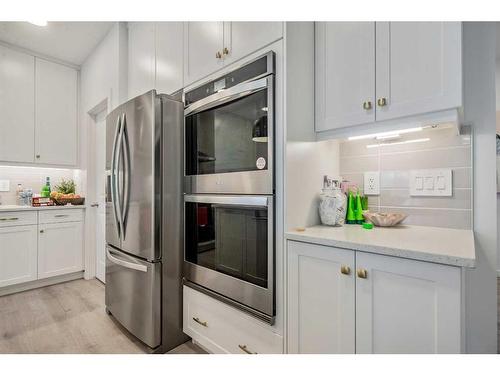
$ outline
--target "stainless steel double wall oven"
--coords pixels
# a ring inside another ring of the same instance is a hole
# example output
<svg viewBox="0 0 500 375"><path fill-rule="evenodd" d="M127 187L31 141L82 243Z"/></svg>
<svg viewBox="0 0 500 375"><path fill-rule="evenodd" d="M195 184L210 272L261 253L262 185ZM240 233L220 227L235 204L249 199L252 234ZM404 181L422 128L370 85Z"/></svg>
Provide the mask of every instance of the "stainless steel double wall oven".
<svg viewBox="0 0 500 375"><path fill-rule="evenodd" d="M184 137L185 143L184 214L185 248L184 257L184 278L188 285L222 300L272 324L275 316L274 277L275 232L274 123L274 105L275 55L270 52L217 79L185 93L185 111Z"/></svg>

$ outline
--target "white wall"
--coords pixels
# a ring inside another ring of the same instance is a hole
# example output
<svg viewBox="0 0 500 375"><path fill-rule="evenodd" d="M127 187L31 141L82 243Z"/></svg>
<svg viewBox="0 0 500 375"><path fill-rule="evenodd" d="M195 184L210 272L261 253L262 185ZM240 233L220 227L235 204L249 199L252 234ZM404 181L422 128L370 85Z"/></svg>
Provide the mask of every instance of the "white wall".
<svg viewBox="0 0 500 375"><path fill-rule="evenodd" d="M496 181L495 172L496 168L495 123L495 23L487 23L465 22L464 27L464 118L466 123L471 123L474 133L473 141L474 157L473 169L474 173L474 205L473 222L476 250L476 268L465 273L465 284L466 298L465 302L466 350L470 353L497 353L497 285L496 281L497 249L497 215L492 205L496 198Z"/></svg>

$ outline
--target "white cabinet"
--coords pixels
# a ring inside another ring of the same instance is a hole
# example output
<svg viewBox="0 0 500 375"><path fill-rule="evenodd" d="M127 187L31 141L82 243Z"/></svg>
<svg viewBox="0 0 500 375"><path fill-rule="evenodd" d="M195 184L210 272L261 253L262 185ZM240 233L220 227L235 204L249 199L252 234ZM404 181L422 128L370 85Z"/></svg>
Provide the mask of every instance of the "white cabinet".
<svg viewBox="0 0 500 375"><path fill-rule="evenodd" d="M184 26L184 86L188 85L214 72L223 67L223 63L222 54L224 46L224 22L186 22Z"/></svg>
<svg viewBox="0 0 500 375"><path fill-rule="evenodd" d="M229 64L245 56L250 54L283 37L283 22L224 22L224 47L222 51L225 65Z"/></svg>
<svg viewBox="0 0 500 375"><path fill-rule="evenodd" d="M357 277L356 284L356 353L461 353L461 275L460 268L374 254L356 252L356 267L360 270L366 270L366 278Z"/></svg>
<svg viewBox="0 0 500 375"><path fill-rule="evenodd" d="M243 57L248 55L283 37L283 22L186 22L184 26L184 87L211 74Z"/></svg>
<svg viewBox="0 0 500 375"><path fill-rule="evenodd" d="M316 38L315 53L316 69L315 76L316 92L316 130L321 131L368 123L375 121L375 22L318 22L315 30Z"/></svg>
<svg viewBox="0 0 500 375"><path fill-rule="evenodd" d="M462 105L462 35L461 22L316 22L316 42L316 131L323 131L458 108Z"/></svg>
<svg viewBox="0 0 500 375"><path fill-rule="evenodd" d="M0 225L0 287L36 280L37 276L37 225L32 225L13 226L3 227Z"/></svg>
<svg viewBox="0 0 500 375"><path fill-rule="evenodd" d="M288 303L288 352L295 353L457 353L462 352L461 293L461 268L375 254L292 241L288 241Z"/></svg>
<svg viewBox="0 0 500 375"><path fill-rule="evenodd" d="M298 242L288 242L288 353L308 353L312 354L333 353L355 353L355 281L353 273L355 265L354 252L349 250L338 249Z"/></svg>
<svg viewBox="0 0 500 375"><path fill-rule="evenodd" d="M33 163L34 159L34 98L33 94L35 86L34 69L34 57L23 53L18 52L2 46L0 46L0 161L7 161Z"/></svg>
<svg viewBox="0 0 500 375"><path fill-rule="evenodd" d="M153 89L155 85L155 23L151 22L133 22L128 24L128 97L132 98Z"/></svg>
<svg viewBox="0 0 500 375"><path fill-rule="evenodd" d="M155 86L158 93L171 94L183 88L183 22L158 22L156 25L156 69Z"/></svg>
<svg viewBox="0 0 500 375"><path fill-rule="evenodd" d="M79 271L83 270L83 251L82 222L58 222L60 223L43 224L39 224L38 246L38 279L41 279Z"/></svg>
<svg viewBox="0 0 500 375"><path fill-rule="evenodd" d="M381 22L377 24L376 36L376 59L377 79L376 92L377 102L385 99L386 103L383 107L377 104L377 121L460 107L462 102L462 51L461 22Z"/></svg>
<svg viewBox="0 0 500 375"><path fill-rule="evenodd" d="M41 59L36 57L35 73L35 162L44 164L67 165L73 166L77 164L77 74L75 69Z"/></svg>
<svg viewBox="0 0 500 375"><path fill-rule="evenodd" d="M283 337L274 332L270 326L226 304L184 285L183 290L183 331L209 351L215 353L224 353L243 354L247 353L272 354L278 354L283 353Z"/></svg>

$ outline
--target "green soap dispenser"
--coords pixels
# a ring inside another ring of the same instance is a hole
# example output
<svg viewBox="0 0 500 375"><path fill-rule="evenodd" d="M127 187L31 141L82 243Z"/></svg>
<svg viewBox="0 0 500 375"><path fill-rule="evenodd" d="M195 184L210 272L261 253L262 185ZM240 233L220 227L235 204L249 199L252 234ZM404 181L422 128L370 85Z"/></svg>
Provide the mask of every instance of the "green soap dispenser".
<svg viewBox="0 0 500 375"><path fill-rule="evenodd" d="M364 220L363 213L362 201L359 192L358 192L356 196L355 209L355 219L358 225L359 224L363 224Z"/></svg>
<svg viewBox="0 0 500 375"><path fill-rule="evenodd" d="M348 194L347 210L347 214L346 223L349 224L356 224L356 216L355 203L356 205L355 198L350 190Z"/></svg>

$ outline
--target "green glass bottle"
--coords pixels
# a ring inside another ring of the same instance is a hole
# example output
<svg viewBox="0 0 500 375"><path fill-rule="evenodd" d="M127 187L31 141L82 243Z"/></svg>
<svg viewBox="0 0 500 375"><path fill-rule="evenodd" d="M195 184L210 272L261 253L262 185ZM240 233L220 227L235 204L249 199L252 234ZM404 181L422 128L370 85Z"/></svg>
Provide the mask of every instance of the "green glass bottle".
<svg viewBox="0 0 500 375"><path fill-rule="evenodd" d="M355 198L352 193L353 192L349 191L348 196L347 208L347 212L346 223L349 224L356 224L355 202Z"/></svg>
<svg viewBox="0 0 500 375"><path fill-rule="evenodd" d="M358 192L356 196L355 209L355 215L356 223L359 224L363 224L364 220L363 213L362 201L359 192Z"/></svg>
<svg viewBox="0 0 500 375"><path fill-rule="evenodd" d="M42 187L41 192L41 197L50 197L51 190L50 181L50 177L46 177L46 184Z"/></svg>

